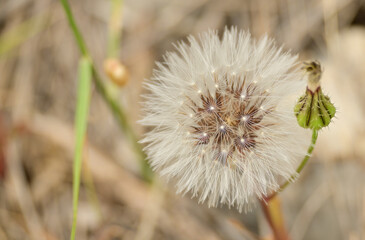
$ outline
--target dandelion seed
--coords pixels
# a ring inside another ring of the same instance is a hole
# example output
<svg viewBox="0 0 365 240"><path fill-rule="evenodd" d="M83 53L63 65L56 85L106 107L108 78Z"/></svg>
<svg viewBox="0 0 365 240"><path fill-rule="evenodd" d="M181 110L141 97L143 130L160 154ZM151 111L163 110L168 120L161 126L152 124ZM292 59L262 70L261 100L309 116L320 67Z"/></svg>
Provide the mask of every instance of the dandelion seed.
<svg viewBox="0 0 365 240"><path fill-rule="evenodd" d="M245 122L248 120L248 116L244 116L240 119Z"/></svg>
<svg viewBox="0 0 365 240"><path fill-rule="evenodd" d="M296 57L284 52L271 41L264 39L256 41L251 38L249 33L234 29L226 30L220 40L216 31L210 31L197 38L189 38L190 44L182 43L177 47L178 53L168 54L165 58L165 65L157 70L148 85L150 92L144 104L146 117L140 122L147 126L151 126L155 129L148 133L144 141L146 145L145 150L148 155L151 165L163 174L176 180L178 192L191 192L202 202L206 201L210 207L225 204L246 210L250 208L257 198L262 199L267 192L278 190L280 183L278 179L287 180L295 171L296 165L306 153L307 141L309 137L297 124L292 109L291 96L301 91L306 86L297 67ZM178 105L179 100L183 101L184 105ZM176 121L180 124L176 131ZM181 90L185 93L178 97Z"/></svg>

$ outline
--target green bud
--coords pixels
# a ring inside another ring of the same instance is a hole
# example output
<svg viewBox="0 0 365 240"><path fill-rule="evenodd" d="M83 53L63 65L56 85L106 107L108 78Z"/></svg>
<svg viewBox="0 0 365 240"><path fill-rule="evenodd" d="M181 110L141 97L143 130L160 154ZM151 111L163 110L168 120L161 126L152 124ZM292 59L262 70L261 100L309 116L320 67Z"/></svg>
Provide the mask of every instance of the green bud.
<svg viewBox="0 0 365 240"><path fill-rule="evenodd" d="M323 94L321 95L322 97L322 102L324 105L324 106L327 110L331 118L333 118L335 116L336 110L335 106L331 103L329 97Z"/></svg>
<svg viewBox="0 0 365 240"><path fill-rule="evenodd" d="M305 62L303 69L309 74L308 81L308 86L305 94L299 98L297 103L294 108L294 112L297 118L298 123L301 127L305 128L309 128L314 130L318 130L330 124L331 120L335 115L336 109L330 100L328 96L324 95L320 86L321 68L319 62Z"/></svg>
<svg viewBox="0 0 365 240"><path fill-rule="evenodd" d="M307 93L301 97L295 107L294 110L299 125L304 128L308 128L308 124L310 115L311 105L312 99L312 95Z"/></svg>

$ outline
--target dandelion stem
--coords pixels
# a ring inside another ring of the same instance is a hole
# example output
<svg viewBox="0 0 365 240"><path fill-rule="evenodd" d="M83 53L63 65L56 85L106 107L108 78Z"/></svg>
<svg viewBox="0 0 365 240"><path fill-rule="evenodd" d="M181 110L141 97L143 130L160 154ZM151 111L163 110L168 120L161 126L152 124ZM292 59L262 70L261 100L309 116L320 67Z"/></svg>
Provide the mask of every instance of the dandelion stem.
<svg viewBox="0 0 365 240"><path fill-rule="evenodd" d="M297 176L303 169L311 156L318 137L318 130L314 129L312 131L312 136L311 143L307 151L307 153L300 164L296 170L297 174L293 174L277 191L266 197L260 200L261 205L265 216L273 232L274 238L276 240L288 240L289 237L285 229L284 222L283 220L280 206L278 202L277 194L283 191L289 184L295 180Z"/></svg>
<svg viewBox="0 0 365 240"><path fill-rule="evenodd" d="M271 201L267 202L264 200L260 201L264 215L269 225L272 230L274 239L277 240L290 240L289 236L285 227L285 223L283 217L282 211L281 210L280 201L277 197L273 197Z"/></svg>
<svg viewBox="0 0 365 240"><path fill-rule="evenodd" d="M312 153L318 137L318 130L314 129L312 131L312 138L311 143L307 151L307 153L300 164L296 170L296 174L293 175L283 184L281 186L278 190L267 197L266 196L265 201L269 201L273 198L279 193L283 191L287 186L297 178L297 174L301 173L301 172L305 166L311 156Z"/></svg>

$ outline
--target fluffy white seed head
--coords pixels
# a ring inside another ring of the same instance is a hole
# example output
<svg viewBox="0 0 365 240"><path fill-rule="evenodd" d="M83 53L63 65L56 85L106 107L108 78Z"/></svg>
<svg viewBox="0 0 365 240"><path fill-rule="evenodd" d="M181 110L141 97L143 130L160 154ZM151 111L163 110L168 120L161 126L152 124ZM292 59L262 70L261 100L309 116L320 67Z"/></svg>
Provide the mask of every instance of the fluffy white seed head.
<svg viewBox="0 0 365 240"><path fill-rule="evenodd" d="M141 122L146 126L152 127L143 140L152 167L166 177L175 180L178 191L184 193L190 192L202 202L206 201L210 207L225 204L248 210L256 198L262 198L269 193L278 189L280 182L288 179L294 173L299 160L305 155L308 137L297 124L293 111L295 100L289 97L301 91L306 87L297 68L296 57L284 52L275 46L272 40L265 37L258 41L253 40L249 33L233 29L225 31L221 40L215 30L201 34L198 38L188 37L189 44L181 43L176 46L178 52L165 54L164 63L158 63L153 78L146 83L149 92L144 103L145 118Z"/></svg>

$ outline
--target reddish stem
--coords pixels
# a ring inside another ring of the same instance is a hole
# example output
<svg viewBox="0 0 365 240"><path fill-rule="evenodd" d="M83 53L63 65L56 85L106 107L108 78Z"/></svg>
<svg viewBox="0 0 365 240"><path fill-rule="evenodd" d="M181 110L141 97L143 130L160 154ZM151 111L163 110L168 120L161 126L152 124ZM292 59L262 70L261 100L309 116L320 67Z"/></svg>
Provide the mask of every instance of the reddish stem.
<svg viewBox="0 0 365 240"><path fill-rule="evenodd" d="M279 200L273 196L270 200L266 201L266 199L260 201L261 206L266 219L272 231L275 240L290 240L289 236L286 229L284 225L284 221L282 215Z"/></svg>

